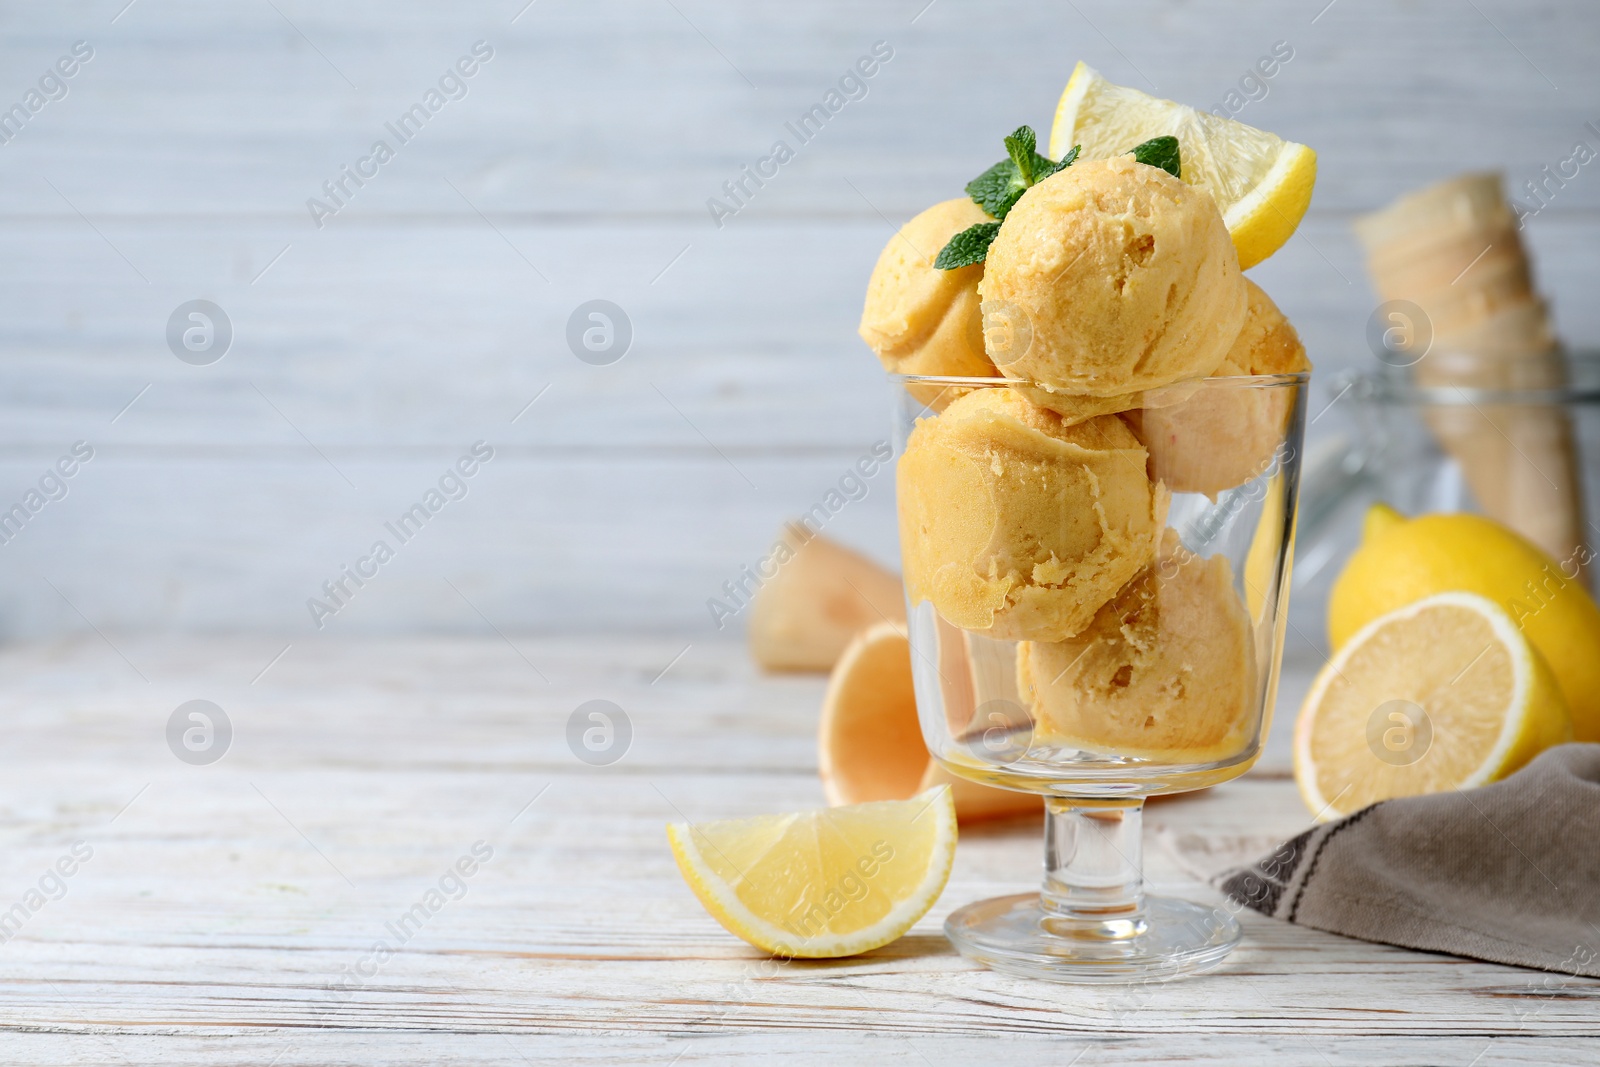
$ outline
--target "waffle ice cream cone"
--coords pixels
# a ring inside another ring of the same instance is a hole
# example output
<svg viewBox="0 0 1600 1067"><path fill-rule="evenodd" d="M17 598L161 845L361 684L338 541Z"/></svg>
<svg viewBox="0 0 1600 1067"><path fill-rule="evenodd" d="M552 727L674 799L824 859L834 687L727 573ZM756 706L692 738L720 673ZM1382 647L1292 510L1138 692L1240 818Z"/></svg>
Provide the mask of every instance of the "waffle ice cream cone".
<svg viewBox="0 0 1600 1067"><path fill-rule="evenodd" d="M1564 382L1564 370L1545 306L1534 289L1530 267L1497 173L1468 174L1405 196L1386 209L1357 221L1356 230L1366 250L1372 282L1386 301L1406 300L1418 306L1426 318L1429 343L1417 356L1414 372L1416 383L1445 390L1445 401L1460 389L1507 391L1559 388ZM1476 500L1486 513L1517 531L1559 561L1581 556L1585 544L1580 466L1570 418L1559 406L1532 404L1484 404L1463 402L1432 405L1423 416L1442 447L1457 460Z"/></svg>
<svg viewBox="0 0 1600 1067"><path fill-rule="evenodd" d="M1371 256L1375 251L1392 250L1407 260L1464 234L1489 230L1515 222L1504 195L1501 176L1495 172L1472 172L1402 196L1388 207L1356 220L1355 230Z"/></svg>
<svg viewBox="0 0 1600 1067"><path fill-rule="evenodd" d="M904 620L905 612L902 586L899 577L866 557L798 523L787 524L780 539L788 554L778 557L776 573L755 591L747 637L753 658L765 669L783 671L829 671L859 629L883 619Z"/></svg>
<svg viewBox="0 0 1600 1067"><path fill-rule="evenodd" d="M1443 333L1437 331L1426 362L1417 366L1419 375L1435 375L1434 385L1442 383L1448 374L1440 368L1451 365L1481 388L1557 388L1565 382L1565 371L1557 354L1558 344L1545 302L1535 295L1526 301L1510 305L1463 331L1451 332L1448 322ZM1520 371L1517 366L1526 361L1532 372ZM1522 380L1531 372L1530 380Z"/></svg>

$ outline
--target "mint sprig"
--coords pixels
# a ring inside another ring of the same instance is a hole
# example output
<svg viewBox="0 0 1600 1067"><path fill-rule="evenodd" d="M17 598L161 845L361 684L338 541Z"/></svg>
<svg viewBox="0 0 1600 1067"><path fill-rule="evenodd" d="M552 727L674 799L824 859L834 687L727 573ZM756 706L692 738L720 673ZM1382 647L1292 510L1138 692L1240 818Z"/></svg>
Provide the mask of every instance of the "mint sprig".
<svg viewBox="0 0 1600 1067"><path fill-rule="evenodd" d="M1001 224L997 221L976 224L953 236L936 257L934 265L938 270L949 270L984 262L989 247L998 234Z"/></svg>
<svg viewBox="0 0 1600 1067"><path fill-rule="evenodd" d="M1176 137L1170 135L1153 138L1142 143L1131 150L1136 162L1162 169L1174 177L1181 177L1181 167L1179 143Z"/></svg>
<svg viewBox="0 0 1600 1067"><path fill-rule="evenodd" d="M1003 220L1027 189L1072 164L1077 158L1080 146L1075 146L1058 161L1053 161L1038 153L1036 134L1031 127L1023 125L1004 138L1008 158L993 165L965 186L965 191L995 222L977 224L952 237L936 258L934 267L947 270L983 262Z"/></svg>
<svg viewBox="0 0 1600 1067"><path fill-rule="evenodd" d="M993 218L1002 219L1026 188L1014 163L1008 159L995 164L965 186L965 190L971 199Z"/></svg>
<svg viewBox="0 0 1600 1067"><path fill-rule="evenodd" d="M1022 126L1003 139L1010 160L1015 166L1023 180L1030 186L1039 180L1035 175L1035 160L1042 160L1036 150L1036 136L1031 127ZM1044 165L1049 166L1050 161L1043 159Z"/></svg>

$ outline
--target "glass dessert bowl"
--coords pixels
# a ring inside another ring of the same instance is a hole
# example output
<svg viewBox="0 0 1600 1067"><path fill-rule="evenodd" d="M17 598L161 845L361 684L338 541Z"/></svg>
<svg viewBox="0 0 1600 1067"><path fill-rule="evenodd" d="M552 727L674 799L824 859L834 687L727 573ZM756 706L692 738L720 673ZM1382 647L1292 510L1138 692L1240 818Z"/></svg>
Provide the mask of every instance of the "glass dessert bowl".
<svg viewBox="0 0 1600 1067"><path fill-rule="evenodd" d="M1208 787L1243 774L1257 759L1271 719L1285 628L1307 373L1212 377L1089 402L1016 379L893 375L899 513L915 691L922 733L933 758L959 777L1046 797L1045 876L1040 893L983 900L952 912L945 931L961 953L998 970L1068 983L1172 978L1214 966L1238 943L1239 925L1223 910L1143 891L1140 819L1145 798Z"/></svg>

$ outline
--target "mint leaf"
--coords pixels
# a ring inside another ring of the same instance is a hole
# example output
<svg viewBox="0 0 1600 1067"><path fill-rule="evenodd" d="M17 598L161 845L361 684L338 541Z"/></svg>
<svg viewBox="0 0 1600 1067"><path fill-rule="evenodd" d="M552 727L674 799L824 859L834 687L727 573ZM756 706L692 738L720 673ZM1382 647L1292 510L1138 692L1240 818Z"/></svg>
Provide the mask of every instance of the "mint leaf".
<svg viewBox="0 0 1600 1067"><path fill-rule="evenodd" d="M1035 131L1024 125L1004 140L1010 157L995 164L965 186L965 190L971 199L993 218L1002 221L1028 187L1074 163L1080 149L1076 145L1059 161L1053 161L1037 153Z"/></svg>
<svg viewBox="0 0 1600 1067"><path fill-rule="evenodd" d="M1003 219L1010 207L1027 187L1023 182L1015 163L1008 159L994 165L966 185L965 190L971 199L989 215L997 219Z"/></svg>
<svg viewBox="0 0 1600 1067"><path fill-rule="evenodd" d="M1035 184L1038 179L1035 175L1035 161L1044 159L1036 153L1036 136L1031 127L1025 125L1017 128L1011 135L1004 138L1004 143L1011 161L1024 181L1026 187ZM1048 165L1050 161L1043 160Z"/></svg>
<svg viewBox="0 0 1600 1067"><path fill-rule="evenodd" d="M1000 222L978 223L952 237L935 259L934 265L937 269L949 270L983 262L986 258L989 247L999 232Z"/></svg>
<svg viewBox="0 0 1600 1067"><path fill-rule="evenodd" d="M1047 178L1072 164L1075 160L1080 146L1075 146L1059 161L1052 161L1042 156L1036 156L1033 169L1033 184L1037 184Z"/></svg>
<svg viewBox="0 0 1600 1067"><path fill-rule="evenodd" d="M1075 145L1066 152L1061 160L1053 162L1047 160L1043 161L1051 168L1046 172L1041 174L1038 181L1070 166L1075 162L1080 151L1081 145Z"/></svg>
<svg viewBox="0 0 1600 1067"><path fill-rule="evenodd" d="M1174 177L1181 177L1181 167L1178 139L1173 136L1161 136L1146 141L1131 150L1136 162L1163 169Z"/></svg>
<svg viewBox="0 0 1600 1067"><path fill-rule="evenodd" d="M1079 153L1079 146L1075 146L1058 162L1037 153L1037 138L1033 129L1025 125L1019 127L1003 140L1009 157L993 165L964 186L968 196L997 222L974 225L951 238L936 258L934 267L946 270L984 262L988 247L998 232L1000 223L1029 187L1073 164ZM1174 139L1173 150L1175 159L1176 143Z"/></svg>
<svg viewBox="0 0 1600 1067"><path fill-rule="evenodd" d="M1069 165L1076 158L1077 146L1061 161L1052 161L1036 151L1036 136L1031 127L1021 126L1004 140L1010 159L1026 187L1030 187Z"/></svg>
<svg viewBox="0 0 1600 1067"><path fill-rule="evenodd" d="M1026 188L1020 188L1011 193L1002 203L999 211L994 215L998 220L1003 221L1011 209L1020 199L1023 194L1027 191Z"/></svg>

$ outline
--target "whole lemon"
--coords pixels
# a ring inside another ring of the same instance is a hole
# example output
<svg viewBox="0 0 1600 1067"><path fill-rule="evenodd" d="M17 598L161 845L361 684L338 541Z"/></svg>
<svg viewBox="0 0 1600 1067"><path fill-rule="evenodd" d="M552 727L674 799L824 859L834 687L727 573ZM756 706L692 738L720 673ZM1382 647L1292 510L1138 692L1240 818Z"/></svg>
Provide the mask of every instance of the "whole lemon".
<svg viewBox="0 0 1600 1067"><path fill-rule="evenodd" d="M1571 709L1575 741L1600 742L1600 608L1576 577L1578 564L1588 562L1588 552L1561 565L1514 532L1488 518L1464 513L1434 514L1408 519L1381 503L1368 512L1363 541L1337 579L1331 591L1328 620L1330 641L1336 651L1366 624L1391 611L1444 591L1466 591L1485 596L1503 608L1547 661Z"/></svg>

